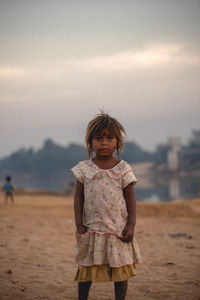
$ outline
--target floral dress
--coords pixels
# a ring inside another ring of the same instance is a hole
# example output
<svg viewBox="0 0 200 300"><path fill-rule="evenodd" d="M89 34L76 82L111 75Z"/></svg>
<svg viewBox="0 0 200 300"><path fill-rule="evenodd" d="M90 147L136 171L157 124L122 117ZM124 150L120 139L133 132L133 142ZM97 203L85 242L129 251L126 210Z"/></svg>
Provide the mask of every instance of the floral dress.
<svg viewBox="0 0 200 300"><path fill-rule="evenodd" d="M125 243L118 238L122 236L122 232L126 224L128 213L127 214L126 202L123 195L123 189L131 183L136 184L137 180L130 165L122 159L113 169L100 169L91 159L79 162L76 166L71 169L76 178L84 185L84 196L83 219L83 223L87 228L87 232L83 234L76 233L77 243L75 250L75 257L76 261L79 265L78 271L75 280L82 281L120 281L127 280L130 276L135 275L135 264L141 262L140 253L135 236L132 243Z"/></svg>

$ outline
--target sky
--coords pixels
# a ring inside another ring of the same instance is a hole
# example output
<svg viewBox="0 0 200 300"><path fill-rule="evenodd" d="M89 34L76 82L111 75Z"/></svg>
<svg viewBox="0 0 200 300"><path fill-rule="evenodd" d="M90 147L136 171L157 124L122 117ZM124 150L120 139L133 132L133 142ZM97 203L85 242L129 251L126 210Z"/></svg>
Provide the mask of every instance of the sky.
<svg viewBox="0 0 200 300"><path fill-rule="evenodd" d="M102 109L120 121L125 127L129 141L134 141L144 149L154 151L159 144L166 143L170 136L180 136L183 144L188 143L193 130L200 129L199 113L200 109L200 0L194 0L100 0L52 0L0 0L0 159L21 148L33 147L37 150L47 138L52 138L56 143L67 146L71 142L83 144L87 123Z"/></svg>

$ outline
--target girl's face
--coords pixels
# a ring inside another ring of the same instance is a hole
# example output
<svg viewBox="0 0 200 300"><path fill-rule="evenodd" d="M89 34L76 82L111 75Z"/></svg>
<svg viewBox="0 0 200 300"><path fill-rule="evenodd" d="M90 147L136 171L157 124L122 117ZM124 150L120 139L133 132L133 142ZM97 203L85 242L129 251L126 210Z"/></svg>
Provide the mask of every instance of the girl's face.
<svg viewBox="0 0 200 300"><path fill-rule="evenodd" d="M117 144L117 138L106 128L102 130L100 134L95 135L92 140L92 147L95 152L97 156L101 156L106 157L112 156L113 152L116 150Z"/></svg>

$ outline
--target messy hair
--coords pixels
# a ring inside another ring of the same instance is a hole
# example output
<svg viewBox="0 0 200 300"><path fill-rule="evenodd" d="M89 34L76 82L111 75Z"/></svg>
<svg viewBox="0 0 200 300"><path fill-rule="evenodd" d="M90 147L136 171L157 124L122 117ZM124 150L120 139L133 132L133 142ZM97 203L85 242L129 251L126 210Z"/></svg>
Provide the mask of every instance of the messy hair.
<svg viewBox="0 0 200 300"><path fill-rule="evenodd" d="M94 136L100 134L102 130L107 129L116 137L117 141L117 145L116 149L117 153L117 157L119 155L119 151L123 151L123 143L126 136L126 132L124 128L121 123L114 118L103 112L101 112L101 113L95 116L88 124L85 139L86 145L89 158L92 157L92 151L93 153L92 146L92 140Z"/></svg>

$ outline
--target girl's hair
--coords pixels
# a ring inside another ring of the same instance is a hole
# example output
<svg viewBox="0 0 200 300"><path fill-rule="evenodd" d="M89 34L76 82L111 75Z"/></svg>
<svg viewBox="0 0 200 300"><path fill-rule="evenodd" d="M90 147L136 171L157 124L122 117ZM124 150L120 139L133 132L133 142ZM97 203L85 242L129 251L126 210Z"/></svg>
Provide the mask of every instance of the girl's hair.
<svg viewBox="0 0 200 300"><path fill-rule="evenodd" d="M8 182L11 181L11 177L12 176L8 175L7 174L6 179Z"/></svg>
<svg viewBox="0 0 200 300"><path fill-rule="evenodd" d="M123 143L126 136L126 132L123 126L115 118L111 117L103 112L101 112L101 113L95 116L88 124L85 139L86 145L89 158L92 156L93 149L92 148L92 140L94 136L100 134L102 130L107 128L117 139L117 148L116 146L117 153L117 157L119 154L119 150L123 151Z"/></svg>

